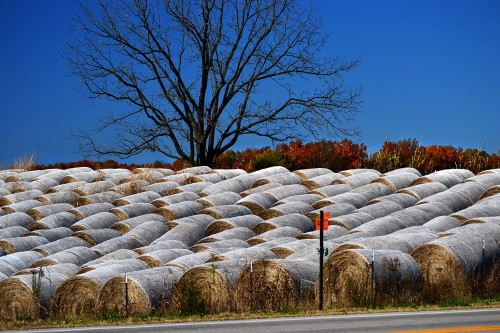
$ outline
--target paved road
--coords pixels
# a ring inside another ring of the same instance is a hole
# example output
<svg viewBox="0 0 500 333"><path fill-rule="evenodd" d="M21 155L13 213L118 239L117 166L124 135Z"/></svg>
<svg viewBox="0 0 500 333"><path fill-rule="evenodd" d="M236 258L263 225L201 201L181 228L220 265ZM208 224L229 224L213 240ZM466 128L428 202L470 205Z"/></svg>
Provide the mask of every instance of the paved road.
<svg viewBox="0 0 500 333"><path fill-rule="evenodd" d="M377 332L432 333L471 332L500 332L500 308L495 309L463 310L439 311L409 312L329 316L248 320L240 320L169 324L156 324L144 325L81 328L32 330L28 332L45 332L49 333L64 332L89 333L117 333L140 332L155 333L159 332L176 333L272 333L351 332Z"/></svg>

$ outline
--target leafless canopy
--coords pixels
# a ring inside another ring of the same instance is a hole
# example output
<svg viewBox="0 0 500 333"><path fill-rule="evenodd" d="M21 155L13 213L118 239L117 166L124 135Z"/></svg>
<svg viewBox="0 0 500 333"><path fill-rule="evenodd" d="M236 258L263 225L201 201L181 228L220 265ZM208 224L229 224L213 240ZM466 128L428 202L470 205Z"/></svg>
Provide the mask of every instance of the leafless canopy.
<svg viewBox="0 0 500 333"><path fill-rule="evenodd" d="M213 165L215 158L233 146L244 135L258 135L277 141L296 139L321 131L321 136L350 135L356 131L345 126L358 108L359 90L344 86L343 75L357 66L357 61L342 61L336 58L320 58L319 53L326 42L326 36L321 33L320 21L314 8L306 2L295 0L136 0L125 1L100 0L97 8L83 4L81 14L76 18L73 37L65 56L91 96L125 103L120 112L113 112L104 119L97 132L112 128L117 131L116 141L107 147L96 144L93 133L79 132L83 151L90 155L111 155L127 157L149 150L160 152L171 158L180 158L194 165Z"/></svg>

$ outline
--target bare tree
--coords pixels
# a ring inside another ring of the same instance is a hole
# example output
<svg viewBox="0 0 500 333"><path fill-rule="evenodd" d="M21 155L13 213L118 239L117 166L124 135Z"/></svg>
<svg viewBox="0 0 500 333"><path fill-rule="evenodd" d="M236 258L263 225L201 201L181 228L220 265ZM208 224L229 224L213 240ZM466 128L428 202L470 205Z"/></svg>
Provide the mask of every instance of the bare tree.
<svg viewBox="0 0 500 333"><path fill-rule="evenodd" d="M125 112L108 114L96 132L113 127L117 135L112 145L104 146L97 144L92 133L82 131L78 133L82 143L81 149L89 156L112 155L124 158L149 150L160 152L169 157L182 159L194 165L213 165L215 159L235 144L242 136L251 135L263 136L276 141L299 139L311 134L316 137L353 135L357 130L345 127L358 109L359 90L345 85L342 76L357 66L357 60L343 62L337 58L321 58L319 54L328 37L321 32L320 21L315 9L308 2L293 0L134 0L125 1L100 0L98 6L93 8L83 4L81 13L76 19L72 38L65 56L91 96L126 103Z"/></svg>

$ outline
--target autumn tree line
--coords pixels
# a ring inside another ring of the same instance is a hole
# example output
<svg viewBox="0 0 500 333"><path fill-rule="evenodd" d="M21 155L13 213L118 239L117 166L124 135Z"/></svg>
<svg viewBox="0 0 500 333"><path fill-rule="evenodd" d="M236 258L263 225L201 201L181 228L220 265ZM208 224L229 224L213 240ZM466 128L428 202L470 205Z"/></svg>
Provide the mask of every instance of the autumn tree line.
<svg viewBox="0 0 500 333"><path fill-rule="evenodd" d="M386 141L378 152L370 152L363 143L355 143L347 139L340 141L323 140L316 142L304 143L300 141L292 141L287 144L281 144L274 147L250 148L240 151L229 150L217 158L214 168L230 169L235 168L240 168L249 172L272 166L280 165L292 171L300 169L315 168L327 168L335 172L356 168L370 168L385 172L404 167L414 167L423 174L428 174L435 171L452 168L464 168L476 173L489 169L500 168L500 153L489 154L481 149L464 149L459 147L435 145L427 146L420 145L416 139L406 139L398 141ZM119 168L134 169L140 167L154 167L169 168L176 171L192 166L183 160L178 159L171 163L158 161L148 164L125 164L113 160L99 161L84 160L75 162L44 165L35 164L29 169L59 168L63 169L79 166L88 166L94 169L107 168Z"/></svg>

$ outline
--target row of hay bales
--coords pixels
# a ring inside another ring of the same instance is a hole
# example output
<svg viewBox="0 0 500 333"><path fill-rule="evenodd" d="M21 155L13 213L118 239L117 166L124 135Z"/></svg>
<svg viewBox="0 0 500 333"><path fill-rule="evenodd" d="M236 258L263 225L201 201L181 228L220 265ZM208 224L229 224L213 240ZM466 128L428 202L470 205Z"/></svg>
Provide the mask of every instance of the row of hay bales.
<svg viewBox="0 0 500 333"><path fill-rule="evenodd" d="M327 169L311 169L292 172L279 166L250 173L239 170L215 170L205 167L194 167L175 173L168 169L100 170L86 168L32 171L6 170L0 172L0 318L32 317L50 315L62 317L113 313L146 314L153 311L210 312L262 310L314 305L318 300L318 236L314 223L321 210L330 213L329 230L325 231L325 301L327 306L365 305L375 302L410 302L432 294L435 299L471 294L478 284L491 293L499 294L500 222L500 169L491 170L475 175L468 170L450 169L423 176L415 169L405 168L382 174L375 170L357 169L334 173Z"/></svg>

